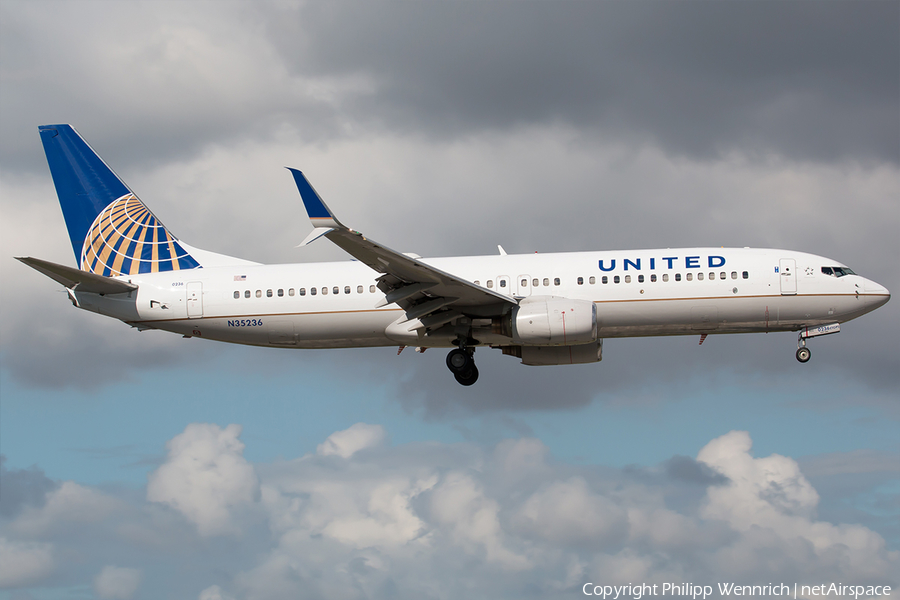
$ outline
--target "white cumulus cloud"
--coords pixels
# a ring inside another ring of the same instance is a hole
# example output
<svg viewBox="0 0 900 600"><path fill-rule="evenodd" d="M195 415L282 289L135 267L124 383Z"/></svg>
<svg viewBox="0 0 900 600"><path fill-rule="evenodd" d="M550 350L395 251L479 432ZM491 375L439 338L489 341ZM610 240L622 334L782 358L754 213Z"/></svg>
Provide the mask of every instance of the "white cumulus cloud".
<svg viewBox="0 0 900 600"><path fill-rule="evenodd" d="M94 579L94 591L101 600L130 600L136 592L141 580L141 571L137 569L106 565Z"/></svg>
<svg viewBox="0 0 900 600"><path fill-rule="evenodd" d="M383 427L379 425L371 425L363 423L357 423L347 429L333 433L321 444L317 448L317 454L323 456L335 455L344 458L349 458L358 451L380 445L386 440L386 433Z"/></svg>
<svg viewBox="0 0 900 600"><path fill-rule="evenodd" d="M223 429L216 425L195 423L187 426L183 432L167 443L168 454L166 462L148 477L147 496L148 501L167 504L181 513L196 525L200 533L204 536L235 532L239 530L233 518L233 511L253 504L259 496L259 482L253 466L243 456L244 444L238 439L242 427L232 424Z"/></svg>
<svg viewBox="0 0 900 600"><path fill-rule="evenodd" d="M15 588L38 583L52 572L54 568L53 548L52 544L39 542L10 540L4 537L0 537L0 589Z"/></svg>

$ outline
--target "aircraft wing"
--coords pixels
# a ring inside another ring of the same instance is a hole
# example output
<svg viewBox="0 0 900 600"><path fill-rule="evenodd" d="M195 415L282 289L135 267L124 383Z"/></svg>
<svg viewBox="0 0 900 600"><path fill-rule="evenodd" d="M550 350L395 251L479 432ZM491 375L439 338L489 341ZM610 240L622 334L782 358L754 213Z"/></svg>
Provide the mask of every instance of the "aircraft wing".
<svg viewBox="0 0 900 600"><path fill-rule="evenodd" d="M137 285L74 268L31 257L16 257L16 259L47 276L68 288L76 291L100 294L108 294L127 293L138 289Z"/></svg>
<svg viewBox="0 0 900 600"><path fill-rule="evenodd" d="M464 315L479 318L498 316L518 304L515 299L478 285L386 247L343 225L325 204L300 170L289 168L294 178L308 214L315 228L301 245L306 245L322 236L326 237L349 254L382 275L378 280L378 286L387 296L378 306L396 303L405 310L408 320L414 321L412 329L437 327Z"/></svg>

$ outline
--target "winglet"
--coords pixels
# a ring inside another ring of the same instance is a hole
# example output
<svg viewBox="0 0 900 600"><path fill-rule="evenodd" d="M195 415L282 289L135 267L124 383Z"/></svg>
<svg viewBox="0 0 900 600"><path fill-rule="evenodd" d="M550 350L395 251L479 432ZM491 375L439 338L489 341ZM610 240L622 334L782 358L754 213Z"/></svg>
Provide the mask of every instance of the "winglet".
<svg viewBox="0 0 900 600"><path fill-rule="evenodd" d="M315 228L339 228L346 229L336 218L331 211L325 204L301 171L290 167L286 167L292 174L311 222Z"/></svg>

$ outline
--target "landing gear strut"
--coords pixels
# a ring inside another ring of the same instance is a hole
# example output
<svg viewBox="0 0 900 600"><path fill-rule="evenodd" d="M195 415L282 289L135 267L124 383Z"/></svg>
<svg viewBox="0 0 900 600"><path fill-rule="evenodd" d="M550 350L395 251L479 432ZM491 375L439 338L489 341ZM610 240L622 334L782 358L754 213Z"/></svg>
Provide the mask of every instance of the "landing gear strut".
<svg viewBox="0 0 900 600"><path fill-rule="evenodd" d="M796 353L797 360L801 363L805 363L809 361L811 356L811 352L807 347L807 339L814 337L833 334L840 332L840 323L832 323L830 324L822 325L811 327L808 326L801 329L798 338L798 349Z"/></svg>
<svg viewBox="0 0 900 600"><path fill-rule="evenodd" d="M470 386L477 381L479 373L474 361L474 349L466 347L463 343L460 347L451 351L447 356L446 362L448 367L453 374L458 383L465 386Z"/></svg>

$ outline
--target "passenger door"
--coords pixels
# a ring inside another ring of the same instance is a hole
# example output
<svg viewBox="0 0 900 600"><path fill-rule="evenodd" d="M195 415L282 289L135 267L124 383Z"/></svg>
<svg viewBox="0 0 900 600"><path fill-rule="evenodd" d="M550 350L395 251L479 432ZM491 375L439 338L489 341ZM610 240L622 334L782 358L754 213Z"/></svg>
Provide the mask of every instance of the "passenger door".
<svg viewBox="0 0 900 600"><path fill-rule="evenodd" d="M187 314L188 318L199 318L203 316L202 297L202 282L189 282L186 287L187 301Z"/></svg>
<svg viewBox="0 0 900 600"><path fill-rule="evenodd" d="M781 295L795 295L797 292L797 284L795 260L784 258L779 260L779 274Z"/></svg>

